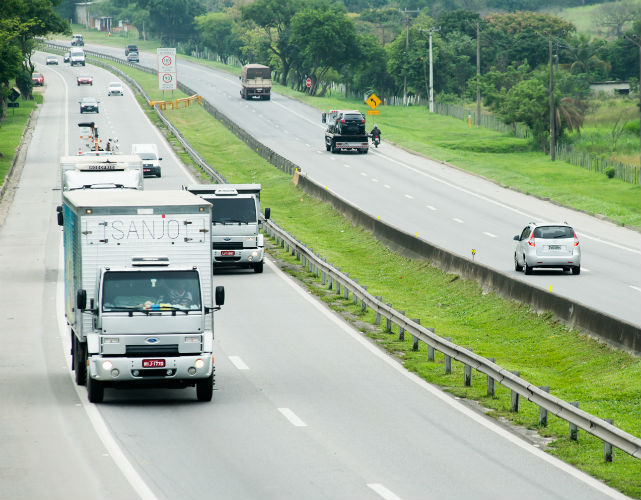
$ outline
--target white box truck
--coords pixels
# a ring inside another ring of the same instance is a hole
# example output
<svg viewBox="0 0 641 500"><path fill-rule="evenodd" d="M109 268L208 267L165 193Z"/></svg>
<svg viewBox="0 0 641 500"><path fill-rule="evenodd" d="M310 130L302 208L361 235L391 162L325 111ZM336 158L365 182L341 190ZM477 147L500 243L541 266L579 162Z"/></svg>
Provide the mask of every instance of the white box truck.
<svg viewBox="0 0 641 500"><path fill-rule="evenodd" d="M83 50L79 48L72 47L70 50L70 65L73 66L78 65L85 66L86 59L85 54Z"/></svg>
<svg viewBox="0 0 641 500"><path fill-rule="evenodd" d="M224 302L224 287L217 287L213 298L211 247L211 205L200 198L182 190L166 191L109 190L97 192L76 190L63 193L65 312L71 335L73 367L76 383L87 386L88 400L95 403L103 401L105 388L154 387L195 387L198 401L212 400L214 380L213 349L213 314Z"/></svg>
<svg viewBox="0 0 641 500"><path fill-rule="evenodd" d="M78 189L108 189L113 188L136 189L143 190L143 170L142 161L138 155L86 155L81 156L64 156L60 158L61 192Z"/></svg>
<svg viewBox="0 0 641 500"><path fill-rule="evenodd" d="M262 222L260 208L261 184L213 184L184 186L186 190L201 197L213 205L212 224L213 258L214 268L221 266L238 266L251 268L257 273L262 273L264 264L264 236L259 232ZM270 208L265 208L264 219L270 219Z"/></svg>
<svg viewBox="0 0 641 500"><path fill-rule="evenodd" d="M161 168L159 162L163 159L159 156L156 144L132 144L132 148L131 152L133 155L137 155L142 159L143 165L143 174L146 176L150 176L161 177Z"/></svg>

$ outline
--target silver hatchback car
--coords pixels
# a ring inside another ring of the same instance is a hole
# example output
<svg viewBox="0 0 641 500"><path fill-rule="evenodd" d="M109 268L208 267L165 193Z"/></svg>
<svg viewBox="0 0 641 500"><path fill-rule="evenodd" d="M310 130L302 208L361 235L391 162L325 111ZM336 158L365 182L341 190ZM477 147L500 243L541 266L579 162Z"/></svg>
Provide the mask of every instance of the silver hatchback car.
<svg viewBox="0 0 641 500"><path fill-rule="evenodd" d="M516 235L513 239L517 242L514 254L514 266L516 271L522 271L531 275L533 268L562 268L564 272L570 271L576 275L580 274L581 254L579 241L573 228L565 222L561 223L540 223L530 222L522 231L520 235Z"/></svg>

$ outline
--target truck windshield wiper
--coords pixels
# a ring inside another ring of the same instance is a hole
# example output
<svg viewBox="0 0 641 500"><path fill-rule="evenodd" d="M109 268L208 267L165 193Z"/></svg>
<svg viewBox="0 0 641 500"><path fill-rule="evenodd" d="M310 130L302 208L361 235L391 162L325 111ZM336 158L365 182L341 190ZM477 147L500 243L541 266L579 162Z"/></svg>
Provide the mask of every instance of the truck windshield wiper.
<svg viewBox="0 0 641 500"><path fill-rule="evenodd" d="M103 312L140 312L145 314L163 312L163 311L170 312L176 312L176 311L188 313L193 311L194 312L199 312L202 310L200 308L196 309L186 307L174 306L167 304L161 304L163 305L153 308L146 308L138 306L117 306L105 308L103 306Z"/></svg>

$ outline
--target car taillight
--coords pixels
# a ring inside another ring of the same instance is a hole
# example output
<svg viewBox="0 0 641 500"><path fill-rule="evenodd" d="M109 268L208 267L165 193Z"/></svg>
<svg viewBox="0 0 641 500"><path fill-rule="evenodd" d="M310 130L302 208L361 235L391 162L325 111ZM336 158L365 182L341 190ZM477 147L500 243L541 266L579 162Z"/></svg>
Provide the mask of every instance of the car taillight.
<svg viewBox="0 0 641 500"><path fill-rule="evenodd" d="M342 118L341 123L345 124L343 123L346 123L346 121L347 120L343 119Z"/></svg>
<svg viewBox="0 0 641 500"><path fill-rule="evenodd" d="M363 119L362 118L361 123L365 123L365 119Z"/></svg>
<svg viewBox="0 0 641 500"><path fill-rule="evenodd" d="M574 245L575 247L579 246L579 242L578 238L576 234L576 232L575 231L573 236L574 240Z"/></svg>
<svg viewBox="0 0 641 500"><path fill-rule="evenodd" d="M528 245L532 247L535 247L535 243L534 234L533 232L528 241Z"/></svg>

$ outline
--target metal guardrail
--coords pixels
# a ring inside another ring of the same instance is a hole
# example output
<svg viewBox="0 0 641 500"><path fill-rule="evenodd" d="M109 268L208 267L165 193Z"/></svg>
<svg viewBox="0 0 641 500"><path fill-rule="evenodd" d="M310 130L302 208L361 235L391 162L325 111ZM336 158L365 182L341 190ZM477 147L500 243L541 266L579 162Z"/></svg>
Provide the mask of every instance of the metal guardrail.
<svg viewBox="0 0 641 500"><path fill-rule="evenodd" d="M348 298L350 291L355 304L359 299L363 310L368 307L376 313L378 322L382 316L390 323L395 323L401 332L406 332L414 338L413 350L418 350L418 341L424 342L428 347L428 359L434 360L434 350L464 365L467 379L469 370L474 369L488 376L488 389L496 382L511 390L513 395L521 396L570 424L595 436L604 442L604 455L606 460L612 460L612 455L607 451L612 445L637 459L641 459L641 439L618 428L608 421L592 415L565 401L547 392L546 388L537 387L516 374L501 367L488 358L483 357L440 336L394 309L379 298L368 293L366 287L360 285L317 255L271 220L266 220L265 225L266 231L282 247L303 260L303 266L320 278L323 285L328 284L329 288L335 287L339 294L343 288L344 297ZM180 141L194 161L213 178L223 178L194 150L175 127L157 110L162 120ZM115 68L110 68L137 88L148 101L148 95L137 82ZM110 56L103 57L125 65L124 61ZM135 65L129 65L150 73L154 71ZM216 110L217 114L224 117L223 123L232 121ZM216 109L204 99L206 108ZM290 170L290 165L283 165L283 170ZM234 123L236 128L248 134ZM191 94L196 93L185 87ZM104 56L95 52L99 58Z"/></svg>

